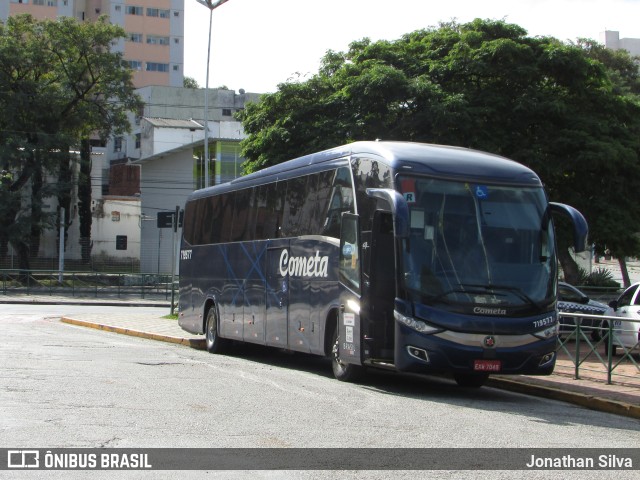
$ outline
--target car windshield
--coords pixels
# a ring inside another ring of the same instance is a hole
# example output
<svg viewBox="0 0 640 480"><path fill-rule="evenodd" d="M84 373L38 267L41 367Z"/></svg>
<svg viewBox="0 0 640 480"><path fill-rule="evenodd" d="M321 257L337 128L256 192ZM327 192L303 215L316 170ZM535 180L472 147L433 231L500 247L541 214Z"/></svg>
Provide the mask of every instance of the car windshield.
<svg viewBox="0 0 640 480"><path fill-rule="evenodd" d="M540 188L477 184L408 176L401 176L399 186L409 206L410 214L410 236L404 241L403 258L405 288L415 300L428 305L442 305L457 309L484 304L497 307L535 308L551 300L556 272L553 231L544 191Z"/></svg>

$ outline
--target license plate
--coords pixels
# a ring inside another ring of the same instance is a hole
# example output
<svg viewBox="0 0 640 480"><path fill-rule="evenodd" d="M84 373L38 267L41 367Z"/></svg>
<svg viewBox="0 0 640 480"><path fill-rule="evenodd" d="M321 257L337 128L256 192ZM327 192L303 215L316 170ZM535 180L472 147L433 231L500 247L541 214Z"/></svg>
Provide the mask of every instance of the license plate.
<svg viewBox="0 0 640 480"><path fill-rule="evenodd" d="M474 362L474 371L491 372L497 372L501 371L501 360L495 360L475 359Z"/></svg>

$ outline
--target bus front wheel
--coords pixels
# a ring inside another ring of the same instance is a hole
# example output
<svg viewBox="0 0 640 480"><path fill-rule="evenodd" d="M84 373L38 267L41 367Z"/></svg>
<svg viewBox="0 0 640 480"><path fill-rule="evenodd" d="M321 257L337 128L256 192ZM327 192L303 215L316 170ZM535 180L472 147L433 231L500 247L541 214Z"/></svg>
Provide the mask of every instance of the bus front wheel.
<svg viewBox="0 0 640 480"><path fill-rule="evenodd" d="M339 356L339 343L340 339L338 333L338 329L336 326L333 332L332 339L331 360L334 377L338 380L348 382L354 382L361 378L363 371L363 367L359 365L350 364L342 362Z"/></svg>
<svg viewBox="0 0 640 480"><path fill-rule="evenodd" d="M206 348L211 353L221 353L226 345L226 341L218 335L218 317L216 307L214 305L208 310L206 324Z"/></svg>
<svg viewBox="0 0 640 480"><path fill-rule="evenodd" d="M471 388L479 388L483 386L486 382L489 376L488 374L468 374L454 374L454 378L456 382L460 387Z"/></svg>

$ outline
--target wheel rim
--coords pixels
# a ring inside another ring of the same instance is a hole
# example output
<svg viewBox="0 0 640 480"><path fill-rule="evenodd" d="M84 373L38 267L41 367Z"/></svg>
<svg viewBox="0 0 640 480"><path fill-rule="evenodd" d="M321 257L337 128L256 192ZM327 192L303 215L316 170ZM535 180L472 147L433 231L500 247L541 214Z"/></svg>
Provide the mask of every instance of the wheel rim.
<svg viewBox="0 0 640 480"><path fill-rule="evenodd" d="M345 364L340 360L339 353L339 336L336 335L335 341L333 346L332 348L332 352L334 368L341 370L344 370L345 366Z"/></svg>
<svg viewBox="0 0 640 480"><path fill-rule="evenodd" d="M215 315L213 314L209 314L209 316L207 324L207 342L210 347L215 342L216 334L216 324Z"/></svg>

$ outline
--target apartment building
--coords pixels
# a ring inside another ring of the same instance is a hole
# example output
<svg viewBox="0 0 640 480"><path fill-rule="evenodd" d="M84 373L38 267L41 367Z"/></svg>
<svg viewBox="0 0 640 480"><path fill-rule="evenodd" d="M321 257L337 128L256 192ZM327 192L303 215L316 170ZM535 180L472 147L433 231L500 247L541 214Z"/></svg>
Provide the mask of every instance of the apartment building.
<svg viewBox="0 0 640 480"><path fill-rule="evenodd" d="M54 19L61 16L73 17L81 21L93 21L102 15L107 15L111 23L124 27L127 37L114 46L115 51L121 51L134 72L134 83L136 87L155 85L182 87L184 76L184 0L3 0L0 4L0 20L4 21L11 15L27 13L38 19Z"/></svg>
<svg viewBox="0 0 640 480"><path fill-rule="evenodd" d="M620 38L620 32L618 31L607 30L600 33L600 41L607 48L614 50L622 49L628 51L631 55L640 56L640 38Z"/></svg>

